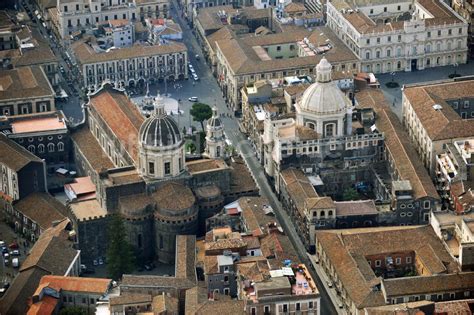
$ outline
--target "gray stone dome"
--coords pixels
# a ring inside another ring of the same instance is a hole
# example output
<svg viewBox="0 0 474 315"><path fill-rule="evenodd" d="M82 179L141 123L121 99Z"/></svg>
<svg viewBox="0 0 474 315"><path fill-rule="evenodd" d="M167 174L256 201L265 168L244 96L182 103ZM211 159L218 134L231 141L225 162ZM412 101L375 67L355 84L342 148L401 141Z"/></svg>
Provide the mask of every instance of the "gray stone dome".
<svg viewBox="0 0 474 315"><path fill-rule="evenodd" d="M141 126L139 135L142 145L157 147L167 147L181 144L183 140L181 133L177 124L174 119L166 114L164 108L161 104L157 104L154 112Z"/></svg>

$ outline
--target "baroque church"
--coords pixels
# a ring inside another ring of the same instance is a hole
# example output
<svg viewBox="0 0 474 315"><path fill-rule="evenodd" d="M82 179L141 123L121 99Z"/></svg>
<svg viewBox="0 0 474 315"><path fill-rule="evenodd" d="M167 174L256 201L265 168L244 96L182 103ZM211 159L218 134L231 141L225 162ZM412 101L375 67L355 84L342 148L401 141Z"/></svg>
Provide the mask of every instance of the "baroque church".
<svg viewBox="0 0 474 315"><path fill-rule="evenodd" d="M185 139L176 120L166 112L161 95L152 97L147 94L145 101L154 108L149 118L143 117L137 105L132 102L123 90L117 89L106 83L102 88L89 95L89 102L84 105L85 117L84 123L77 127L72 136L76 168L81 176L89 176L96 187L96 198L90 206L90 213L98 212L106 214L86 217L78 215L76 220L81 258L86 263L98 257L105 256L106 225L109 214L120 214L124 219L129 242L134 248L140 260L146 261L156 259L165 263L173 263L175 259L175 246L176 234L205 234L205 219L220 211L225 202L233 201L241 196L258 194L258 190L243 161L238 157L226 157L223 125L215 107L211 119L207 120L204 158L186 161ZM77 204L71 203L69 206L74 215Z"/></svg>
<svg viewBox="0 0 474 315"><path fill-rule="evenodd" d="M342 171L350 169L363 169L379 159L383 146L383 135L363 126L361 117L354 121L353 106L350 100L332 79L332 65L324 57L316 67L316 81L307 88L296 102L294 115L265 115L263 139L264 147L264 165L267 175L274 178L276 190L280 185L280 172L289 167L301 168L307 173L315 174L323 179L325 188L330 194L340 190L340 182L337 178ZM354 173L352 179L346 182L353 182L357 181L358 174Z"/></svg>

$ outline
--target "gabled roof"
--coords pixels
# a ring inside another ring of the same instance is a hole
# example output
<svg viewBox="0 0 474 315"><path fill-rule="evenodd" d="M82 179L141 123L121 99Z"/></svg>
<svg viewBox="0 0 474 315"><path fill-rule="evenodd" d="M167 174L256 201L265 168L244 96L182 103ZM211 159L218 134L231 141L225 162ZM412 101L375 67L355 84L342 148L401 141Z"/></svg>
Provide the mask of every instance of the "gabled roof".
<svg viewBox="0 0 474 315"><path fill-rule="evenodd" d="M8 138L3 134L0 133L0 163L5 165L13 170L17 172L27 165L32 162L43 163L43 161L39 158L13 141Z"/></svg>
<svg viewBox="0 0 474 315"><path fill-rule="evenodd" d="M14 208L30 219L35 222L44 230L51 227L54 221L60 221L64 220L67 213L66 207L48 193L37 192L31 194L14 204Z"/></svg>
<svg viewBox="0 0 474 315"><path fill-rule="evenodd" d="M133 160L137 161L138 149L137 147L140 127L144 121L144 118L138 110L136 105L129 99L125 92L114 89L111 85L107 84L102 88L92 95L90 97L89 105L99 116L118 139L123 147L125 148Z"/></svg>

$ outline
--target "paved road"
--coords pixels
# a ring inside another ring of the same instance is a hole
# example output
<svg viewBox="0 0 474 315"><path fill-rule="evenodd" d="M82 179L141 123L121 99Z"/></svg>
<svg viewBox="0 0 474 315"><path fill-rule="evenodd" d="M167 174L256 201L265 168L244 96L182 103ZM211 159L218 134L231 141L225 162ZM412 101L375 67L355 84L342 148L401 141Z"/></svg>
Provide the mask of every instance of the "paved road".
<svg viewBox="0 0 474 315"><path fill-rule="evenodd" d="M402 106L402 91L401 89L404 84L409 84L425 82L429 81L449 79L448 76L455 72L464 76L470 75L474 75L474 62L470 63L461 65L457 67L451 66L437 67L419 71L409 72L396 72L393 78L393 80L399 84L399 88L387 88L385 84L391 81L393 77L389 74L376 75L380 84L386 99L389 104L392 104L392 109L401 120Z"/></svg>
<svg viewBox="0 0 474 315"><path fill-rule="evenodd" d="M306 251L289 217L283 209L275 194L273 192L266 178L262 167L257 159L249 141L240 133L237 119L233 118L223 118L223 122L226 135L244 158L260 189L260 194L268 199L276 214L277 218L297 251L301 261L308 265L309 262ZM198 74L201 78L201 82L196 85L200 87L193 90L202 101L211 104L215 103L221 113L231 113L224 100L216 81L207 65L203 62L203 58L197 63L194 57L197 53L202 57L202 52L188 25L179 16L176 12L177 2L173 0L174 5L171 13L180 24L184 32L184 42L188 49L188 54ZM331 302L325 289L321 286L321 282L317 276L313 271L312 275L316 282L321 294L321 314L337 314Z"/></svg>

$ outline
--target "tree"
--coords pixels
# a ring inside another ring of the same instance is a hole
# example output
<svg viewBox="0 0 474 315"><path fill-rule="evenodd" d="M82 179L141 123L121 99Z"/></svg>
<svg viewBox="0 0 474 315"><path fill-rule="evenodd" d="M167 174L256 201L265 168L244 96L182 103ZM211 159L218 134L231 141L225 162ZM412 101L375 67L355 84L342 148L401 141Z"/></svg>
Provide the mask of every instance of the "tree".
<svg viewBox="0 0 474 315"><path fill-rule="evenodd" d="M108 224L107 241L107 271L110 277L115 280L119 280L124 273L130 273L134 270L135 262L135 256L132 247L126 239L126 232L122 217L118 215L111 216Z"/></svg>
<svg viewBox="0 0 474 315"><path fill-rule="evenodd" d="M359 195L357 191L353 188L349 188L345 190L344 189L343 196L343 200L346 201L357 200L359 199Z"/></svg>
<svg viewBox="0 0 474 315"><path fill-rule="evenodd" d="M86 309L80 307L74 306L69 306L71 307L66 307L61 309L59 313L59 315L86 315L87 313Z"/></svg>
<svg viewBox="0 0 474 315"><path fill-rule="evenodd" d="M200 122L202 129L203 132L204 130L204 121L211 118L212 116L212 110L210 106L206 104L202 103L194 103L190 111L191 116L192 116L194 121L196 121Z"/></svg>

